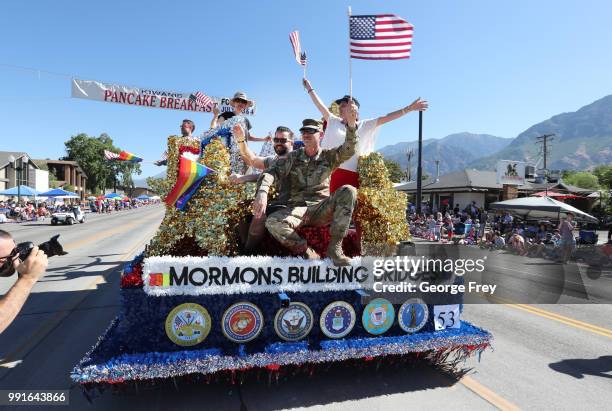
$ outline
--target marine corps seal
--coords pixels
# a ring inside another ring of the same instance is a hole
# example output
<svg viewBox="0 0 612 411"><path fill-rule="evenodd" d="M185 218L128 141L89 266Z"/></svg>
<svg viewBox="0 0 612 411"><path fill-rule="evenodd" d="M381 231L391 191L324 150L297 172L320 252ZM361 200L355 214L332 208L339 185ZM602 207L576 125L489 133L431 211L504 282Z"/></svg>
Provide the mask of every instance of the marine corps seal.
<svg viewBox="0 0 612 411"><path fill-rule="evenodd" d="M224 312L221 323L223 334L230 340L237 343L244 343L255 339L261 332L264 324L263 315L260 309L255 305L249 302L239 302L232 305Z"/></svg>

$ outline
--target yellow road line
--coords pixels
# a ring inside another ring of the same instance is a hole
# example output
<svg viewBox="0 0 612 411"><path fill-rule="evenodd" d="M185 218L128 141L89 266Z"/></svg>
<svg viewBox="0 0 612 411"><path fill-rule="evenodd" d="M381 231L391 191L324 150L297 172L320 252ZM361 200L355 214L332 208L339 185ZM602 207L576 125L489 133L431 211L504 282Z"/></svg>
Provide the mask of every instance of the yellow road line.
<svg viewBox="0 0 612 411"><path fill-rule="evenodd" d="M490 296L490 298L498 301L509 307L525 311L549 319L577 328L610 338L612 338L612 330L577 320L548 311L540 308L525 304L519 304L506 299L494 296Z"/></svg>
<svg viewBox="0 0 612 411"><path fill-rule="evenodd" d="M470 390L499 409L504 411L508 410L509 411L521 410L518 406L502 397L490 389L484 386L471 377L469 376L464 376L460 381L460 383Z"/></svg>
<svg viewBox="0 0 612 411"><path fill-rule="evenodd" d="M71 310L75 308L79 305L91 294L86 293L77 302L69 307L60 309L50 320L45 321L43 325L27 338L27 343L19 347L4 357L0 365L1 366L12 361L23 353L28 351L39 342L40 339L50 332L66 317L71 314ZM137 242L135 246L121 256L120 261L124 261L130 258L132 254L148 240L148 236L144 236L142 240ZM86 289L92 289L99 280L97 278L88 284ZM106 270L108 274L116 270L116 267ZM99 239L99 236L90 236L94 239L88 241L90 242ZM123 225L123 231L127 231L126 229L127 225ZM0 382L3 378L5 377L0 377ZM158 229L155 226L155 231Z"/></svg>

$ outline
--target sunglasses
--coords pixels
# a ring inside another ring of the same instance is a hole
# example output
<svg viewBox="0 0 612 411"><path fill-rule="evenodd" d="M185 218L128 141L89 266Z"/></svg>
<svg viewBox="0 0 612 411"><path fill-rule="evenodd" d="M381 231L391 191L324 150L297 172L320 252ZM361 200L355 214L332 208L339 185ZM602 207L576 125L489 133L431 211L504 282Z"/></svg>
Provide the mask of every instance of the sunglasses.
<svg viewBox="0 0 612 411"><path fill-rule="evenodd" d="M16 246L11 252L9 255L2 257L0 257L0 262L2 262L2 263L9 259L16 259L14 258L18 256L18 250Z"/></svg>
<svg viewBox="0 0 612 411"><path fill-rule="evenodd" d="M275 138L277 137L273 138L273 142L276 143L283 144L287 142L289 140L285 138Z"/></svg>

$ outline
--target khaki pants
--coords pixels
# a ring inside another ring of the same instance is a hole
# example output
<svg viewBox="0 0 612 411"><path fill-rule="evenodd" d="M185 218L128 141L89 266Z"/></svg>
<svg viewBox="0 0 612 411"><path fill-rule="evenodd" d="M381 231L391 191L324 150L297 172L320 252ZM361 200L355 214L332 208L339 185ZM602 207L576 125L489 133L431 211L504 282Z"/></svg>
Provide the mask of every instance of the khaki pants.
<svg viewBox="0 0 612 411"><path fill-rule="evenodd" d="M306 240L299 236L295 230L300 226L324 226L331 223L330 234L332 238L341 239L346 235L351 221L352 214L356 204L357 196L357 190L349 185L344 185L336 191L329 197L314 205L306 207L290 207L275 212L268 216L265 225L272 236L284 246L296 253L303 253L307 247Z"/></svg>

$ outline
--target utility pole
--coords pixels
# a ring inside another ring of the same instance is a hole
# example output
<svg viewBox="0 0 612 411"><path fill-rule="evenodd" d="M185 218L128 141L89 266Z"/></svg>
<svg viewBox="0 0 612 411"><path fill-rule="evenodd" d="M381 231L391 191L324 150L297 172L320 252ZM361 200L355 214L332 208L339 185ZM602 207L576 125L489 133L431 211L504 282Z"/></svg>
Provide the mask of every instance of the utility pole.
<svg viewBox="0 0 612 411"><path fill-rule="evenodd" d="M539 141L537 142L542 144L543 160L544 168L542 169L547 170L547 166L548 148L547 144L549 140L552 141L555 134L554 133L550 134L546 134L535 138Z"/></svg>
<svg viewBox="0 0 612 411"><path fill-rule="evenodd" d="M412 158L414 155L414 151L411 147L406 153L408 162L406 175L407 177L407 181L410 182L411 180L411 172Z"/></svg>

